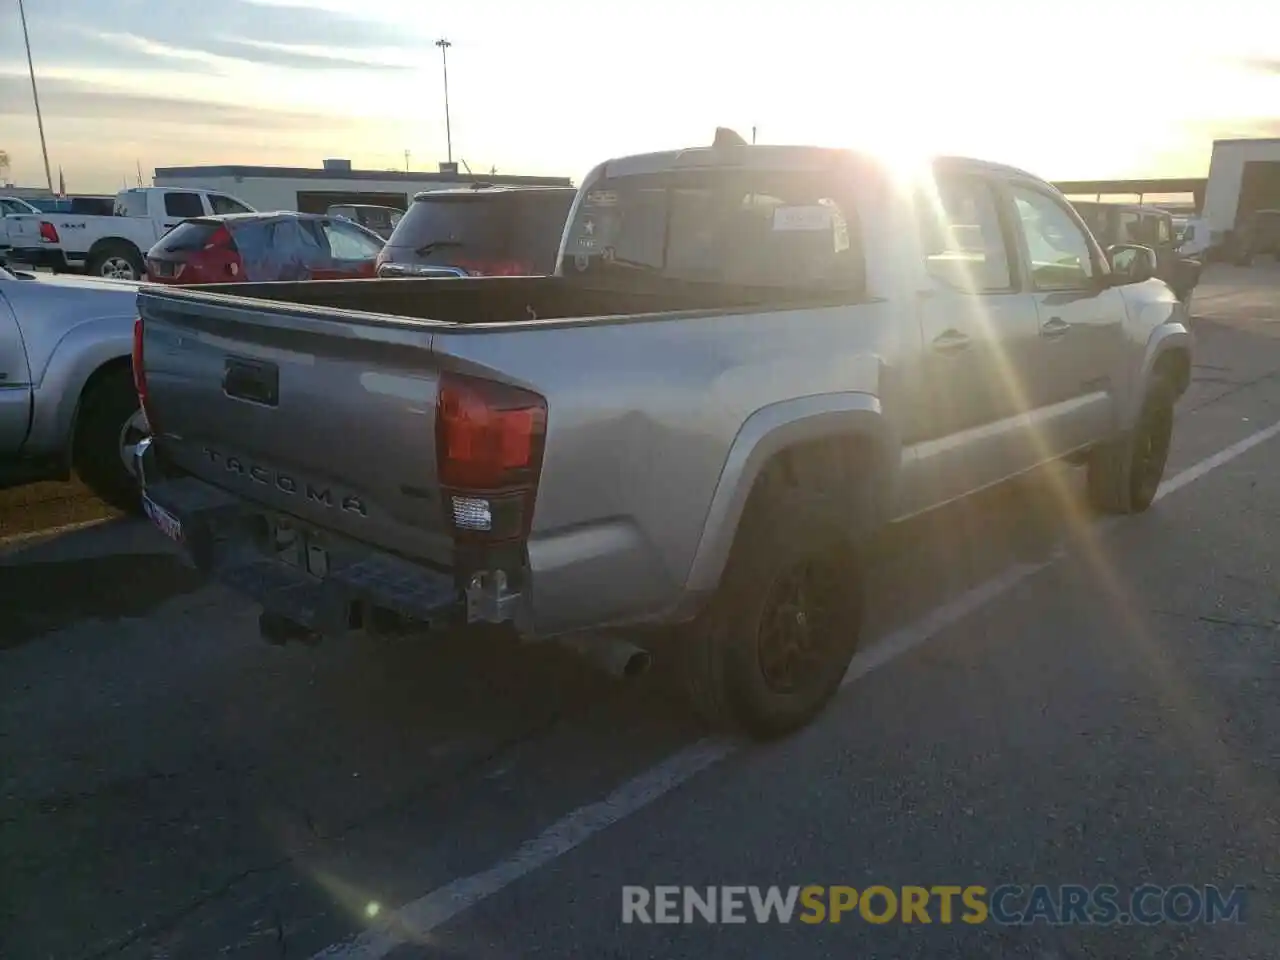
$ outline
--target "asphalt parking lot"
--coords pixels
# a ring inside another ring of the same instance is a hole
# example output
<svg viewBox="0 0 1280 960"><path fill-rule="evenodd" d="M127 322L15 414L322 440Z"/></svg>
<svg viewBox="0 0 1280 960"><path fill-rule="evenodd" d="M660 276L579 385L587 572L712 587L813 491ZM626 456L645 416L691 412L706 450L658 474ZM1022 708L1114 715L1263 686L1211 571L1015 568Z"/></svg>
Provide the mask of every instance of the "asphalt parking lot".
<svg viewBox="0 0 1280 960"><path fill-rule="evenodd" d="M632 684L611 683L557 649L506 645L497 640L271 649L256 638L256 610L197 580L145 524L117 520L51 537L0 542L0 958L7 958L550 957L1280 957L1280 535L1280 267L1215 267L1197 292L1195 380L1181 406L1162 500L1143 517L1100 523L1083 511L1078 475L1062 486L1037 477L896 530L873 576L870 637L837 704L807 731L764 747L703 738L658 670ZM870 923L685 926L622 924L624 885L984 885L1216 885L1245 891L1241 923L1088 926Z"/></svg>

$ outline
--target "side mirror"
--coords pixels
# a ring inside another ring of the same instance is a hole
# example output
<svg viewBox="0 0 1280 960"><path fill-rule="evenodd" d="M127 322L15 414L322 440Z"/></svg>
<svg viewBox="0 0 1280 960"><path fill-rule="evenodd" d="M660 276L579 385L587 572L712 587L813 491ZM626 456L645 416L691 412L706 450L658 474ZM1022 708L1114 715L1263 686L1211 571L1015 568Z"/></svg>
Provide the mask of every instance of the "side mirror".
<svg viewBox="0 0 1280 960"><path fill-rule="evenodd" d="M1135 244L1116 244L1108 248L1107 253L1115 282L1119 284L1141 283L1154 277L1157 273L1158 265L1155 251L1148 247Z"/></svg>

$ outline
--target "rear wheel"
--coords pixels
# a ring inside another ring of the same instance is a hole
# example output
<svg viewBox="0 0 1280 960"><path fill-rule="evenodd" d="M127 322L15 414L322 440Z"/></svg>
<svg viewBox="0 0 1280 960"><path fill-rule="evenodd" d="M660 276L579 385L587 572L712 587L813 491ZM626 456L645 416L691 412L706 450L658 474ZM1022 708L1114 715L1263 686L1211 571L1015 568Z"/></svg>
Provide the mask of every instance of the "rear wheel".
<svg viewBox="0 0 1280 960"><path fill-rule="evenodd" d="M136 281L141 279L145 271L141 255L135 248L125 242L104 244L92 253L87 264L87 272L92 275L110 279Z"/></svg>
<svg viewBox="0 0 1280 960"><path fill-rule="evenodd" d="M1108 513L1126 514L1145 512L1153 503L1163 476L1171 443L1176 395L1173 385L1164 377L1158 376L1153 379L1138 420L1133 429L1123 437L1104 444L1092 453L1088 467L1088 486L1090 499L1097 508Z"/></svg>
<svg viewBox="0 0 1280 960"><path fill-rule="evenodd" d="M681 672L689 699L697 712L714 728L763 738L781 735L803 726L821 711L837 690L859 642L862 614L862 577L860 549L827 511L795 491L753 496L726 568L721 587L706 613L689 627L680 641Z"/></svg>
<svg viewBox="0 0 1280 960"><path fill-rule="evenodd" d="M118 509L132 513L140 511L140 491L133 464L133 454L138 444L148 433L147 421L141 410L130 370L123 368L107 372L91 385L82 400L75 446L75 471L99 498Z"/></svg>

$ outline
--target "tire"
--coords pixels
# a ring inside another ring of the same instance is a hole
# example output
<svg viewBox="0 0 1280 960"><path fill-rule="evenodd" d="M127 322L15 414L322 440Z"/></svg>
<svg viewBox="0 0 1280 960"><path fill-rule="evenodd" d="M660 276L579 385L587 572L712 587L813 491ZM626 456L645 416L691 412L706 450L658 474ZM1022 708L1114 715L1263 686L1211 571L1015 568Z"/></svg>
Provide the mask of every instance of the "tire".
<svg viewBox="0 0 1280 960"><path fill-rule="evenodd" d="M92 384L82 399L74 450L75 470L82 480L103 501L127 513L139 513L141 508L140 492L131 464L126 467L126 445L132 448L145 432L145 420L142 416L130 369L126 367L108 371Z"/></svg>
<svg viewBox="0 0 1280 960"><path fill-rule="evenodd" d="M684 692L694 710L714 729L728 733L745 733L760 740L783 735L804 726L820 712L836 693L860 640L863 605L862 549L839 522L833 522L833 512L793 489L754 492L730 554L719 590L703 615L681 631L678 648ZM784 669L788 644L812 654L788 683ZM798 597L796 587L809 591Z"/></svg>
<svg viewBox="0 0 1280 960"><path fill-rule="evenodd" d="M1092 504L1103 513L1132 514L1145 512L1154 501L1166 465L1172 433L1174 406L1177 394L1172 384L1162 376L1156 376L1150 386L1134 430L1093 450L1088 465L1088 492Z"/></svg>
<svg viewBox="0 0 1280 960"><path fill-rule="evenodd" d="M141 254L132 244L122 241L110 241L103 244L90 255L85 272L93 276L115 279L137 281L143 277L145 270Z"/></svg>

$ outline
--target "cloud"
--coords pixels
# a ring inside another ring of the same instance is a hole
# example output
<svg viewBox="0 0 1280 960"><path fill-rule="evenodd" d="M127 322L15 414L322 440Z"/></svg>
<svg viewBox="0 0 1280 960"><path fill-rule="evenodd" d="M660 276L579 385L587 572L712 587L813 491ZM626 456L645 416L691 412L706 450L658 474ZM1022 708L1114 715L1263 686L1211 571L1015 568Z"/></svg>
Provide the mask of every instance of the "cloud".
<svg viewBox="0 0 1280 960"><path fill-rule="evenodd" d="M209 51L238 59L267 65L308 69L323 67L335 69L365 69L397 71L411 69L413 65L403 61L352 56L342 49L320 45L283 43L241 38L222 37L204 40L204 47Z"/></svg>
<svg viewBox="0 0 1280 960"><path fill-rule="evenodd" d="M119 92L59 78L48 78L41 81L41 102L46 115L75 120L119 120L134 124L176 124L259 130L311 129L343 126L343 119L305 111L281 111L199 100ZM30 87L25 77L11 74L0 74L0 116L27 116Z"/></svg>
<svg viewBox="0 0 1280 960"><path fill-rule="evenodd" d="M216 74L230 74L250 64L301 70L332 69L399 71L411 69L414 65L396 57L396 51L378 50L378 56L353 56L344 49L324 45L288 43L233 37L193 38L195 45L180 46L133 33L110 31L92 31L75 27L91 40L148 58L165 60L183 65L183 69Z"/></svg>
<svg viewBox="0 0 1280 960"><path fill-rule="evenodd" d="M227 59L203 51L174 46L130 33L108 32L99 31L92 34L93 38L104 42L112 46L150 57L171 60L203 67L210 71L217 72L228 65Z"/></svg>
<svg viewBox="0 0 1280 960"><path fill-rule="evenodd" d="M420 45L415 28L374 18L372 14L319 7L305 10L243 0L218 0L214 3L187 0L165 3L154 0L61 0L27 4L33 48L39 65L64 64L71 67L112 55L121 67L136 65L120 61L121 36L133 36L131 51L144 61L153 55L175 60L174 50L238 56L246 51L224 51L206 42L206 38L223 36L250 37L281 48L324 49L328 55L362 61L365 51L397 50L407 60ZM13 49L0 29L0 49L21 53L21 45ZM312 61L297 60L287 65L314 66ZM105 32L114 42L100 39ZM157 45L145 50L143 43Z"/></svg>

